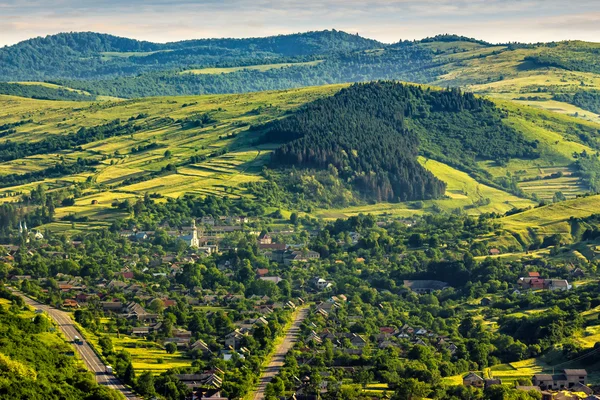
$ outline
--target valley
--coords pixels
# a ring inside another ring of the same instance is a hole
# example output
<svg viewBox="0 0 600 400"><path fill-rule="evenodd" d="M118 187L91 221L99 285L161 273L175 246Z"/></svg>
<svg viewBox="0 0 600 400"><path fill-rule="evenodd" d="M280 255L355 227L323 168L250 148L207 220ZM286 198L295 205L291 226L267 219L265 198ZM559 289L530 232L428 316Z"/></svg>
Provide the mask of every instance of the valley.
<svg viewBox="0 0 600 400"><path fill-rule="evenodd" d="M388 44L338 30L245 39L209 39L154 43L89 32L51 35L0 49L0 301L0 398L44 391L51 398L98 400L128 397L168 400L198 399L387 399L532 400L565 398L583 400L600 391L599 329L600 287L600 75L597 44L577 41L530 44L485 42L452 34ZM77 328L63 339L45 313L61 315L61 324ZM85 355L93 350L97 365L85 373ZM23 349L41 348L31 357L12 343L16 333ZM71 347L88 350L80 359ZM30 308L14 292L28 295Z"/></svg>

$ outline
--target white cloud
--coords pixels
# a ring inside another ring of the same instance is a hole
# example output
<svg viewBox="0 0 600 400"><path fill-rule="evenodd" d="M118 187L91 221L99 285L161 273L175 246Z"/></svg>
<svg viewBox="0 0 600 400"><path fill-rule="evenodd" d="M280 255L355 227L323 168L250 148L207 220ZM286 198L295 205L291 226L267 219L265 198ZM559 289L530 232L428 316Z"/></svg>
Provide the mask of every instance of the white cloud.
<svg viewBox="0 0 600 400"><path fill-rule="evenodd" d="M562 0L351 0L320 1L316 0L128 0L56 0L52 2L24 0L0 0L0 45L14 43L31 37L67 31L96 31L160 42L205 37L244 37L336 28L388 42L404 39L414 39L441 33L458 33L496 42L513 41L539 41L569 39L593 40L600 37L600 3L596 0L571 0L568 8ZM587 10L584 14L573 10Z"/></svg>

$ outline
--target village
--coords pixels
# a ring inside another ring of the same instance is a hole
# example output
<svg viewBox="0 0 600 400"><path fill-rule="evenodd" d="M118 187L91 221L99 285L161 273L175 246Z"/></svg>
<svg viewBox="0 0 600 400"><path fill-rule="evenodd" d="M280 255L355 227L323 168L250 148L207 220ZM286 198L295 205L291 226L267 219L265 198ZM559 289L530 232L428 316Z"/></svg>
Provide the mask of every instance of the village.
<svg viewBox="0 0 600 400"><path fill-rule="evenodd" d="M187 227L175 229L165 224L155 231L136 229L117 231L115 235L120 244L138 250L119 256L111 277L58 272L49 277L13 273L8 280L11 285L39 298L46 296L50 303L70 313L92 344L102 353L107 340L116 348L130 352L134 369L155 374L175 368L177 380L189 390L189 398L221 400L230 369L266 355L265 350L301 310L308 310L290 355L299 366L286 385L297 399L316 399L331 391L352 385L362 385L364 391L384 396L398 385L394 379L380 374L385 368L372 360L373 354L385 354L392 359L424 362L432 357L449 366L441 380L459 376L463 386L484 389L494 385L510 386L518 391L538 391L544 400L596 398L584 370L566 368L562 374L533 374L518 382L473 369L474 362L464 360L471 351L457 313L470 314L463 304L442 310L439 303L454 295L456 283L434 279L401 279L399 286L376 290L361 286L360 271L370 267L370 253L358 251L369 232L350 230L330 239L339 249L335 257L324 259L314 243L324 234L319 228L306 231L301 238L293 227L269 230L256 229L256 222L247 217L194 218ZM553 277L526 265L524 274L511 281L502 282L495 290L479 288L471 301L472 315L493 315L499 304L510 300L518 307L519 299L573 292L577 288L566 279ZM0 261L12 264L24 259L34 262L38 259L49 260L50 269L76 271L74 263L81 262L93 243L73 239L62 246L50 246L41 239L34 239L25 250L19 245L2 246ZM569 280L581 280L587 276L582 268L573 268L568 275ZM164 241L179 251L160 251L156 244ZM417 226L416 221L401 221L403 231ZM340 271L357 270L358 276L350 278ZM534 353L527 349L517 353L524 359ZM391 255L384 255L377 262L390 263ZM450 322L457 324L459 334L448 326ZM408 252L397 259L408 263ZM386 225L378 222L373 229L385 229ZM378 390L370 389L378 381Z"/></svg>

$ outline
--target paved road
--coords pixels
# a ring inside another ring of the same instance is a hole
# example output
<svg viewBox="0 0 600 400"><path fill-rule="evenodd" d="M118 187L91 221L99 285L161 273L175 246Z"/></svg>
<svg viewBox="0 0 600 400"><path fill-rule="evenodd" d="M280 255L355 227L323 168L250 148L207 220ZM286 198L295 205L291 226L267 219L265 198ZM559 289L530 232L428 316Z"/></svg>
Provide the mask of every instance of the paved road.
<svg viewBox="0 0 600 400"><path fill-rule="evenodd" d="M267 385L279 372L283 366L285 357L288 352L295 344L298 340L299 333L301 324L307 316L310 308L303 308L297 313L295 318L283 341L276 350L269 364L261 376L257 390L254 397L254 400L263 400L265 397L265 390Z"/></svg>
<svg viewBox="0 0 600 400"><path fill-rule="evenodd" d="M85 340L83 343L74 345L88 369L95 374L96 381L100 384L119 391L128 399L133 400L140 400L128 388L124 386L116 376L106 373L106 366ZM54 319L65 336L69 341L73 342L75 335L82 339L82 335L74 324L70 317L67 313L50 306L40 303L28 297L21 292L13 289L10 289L14 294L22 297L25 303L37 309L41 309Z"/></svg>

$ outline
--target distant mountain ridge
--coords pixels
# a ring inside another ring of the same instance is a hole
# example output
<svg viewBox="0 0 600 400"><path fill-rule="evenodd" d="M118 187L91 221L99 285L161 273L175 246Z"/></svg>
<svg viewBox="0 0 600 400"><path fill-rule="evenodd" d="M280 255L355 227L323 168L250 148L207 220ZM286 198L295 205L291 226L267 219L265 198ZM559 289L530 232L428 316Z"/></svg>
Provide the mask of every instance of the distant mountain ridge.
<svg viewBox="0 0 600 400"><path fill-rule="evenodd" d="M308 57L339 52L363 50L383 45L377 41L335 30L300 33L259 38L237 39L208 39L190 40L161 44L90 32L72 33L64 33L27 40L12 46L0 49L0 81L68 78L93 79L136 74L149 71L176 69L191 65L246 65L267 60L278 60L289 57Z"/></svg>
<svg viewBox="0 0 600 400"><path fill-rule="evenodd" d="M0 82L41 81L52 84L54 91L40 88L0 87L0 94L39 98L72 99L73 93L57 92L56 86L85 92L93 98L100 96L127 98L173 95L225 94L288 89L329 84L363 82L381 80L397 80L446 87L459 87L479 94L505 96L509 92L522 101L560 99L588 111L596 110L586 92L574 97L579 90L600 90L597 77L589 74L600 74L600 44L576 41L529 44L516 43L492 44L485 41L453 34L444 34L417 40L404 40L390 45L335 29L276 36L240 39L233 38L188 40L169 43L155 43L90 32L67 33L32 39L0 49ZM540 103L552 108L551 102ZM588 98L584 105L579 99Z"/></svg>

